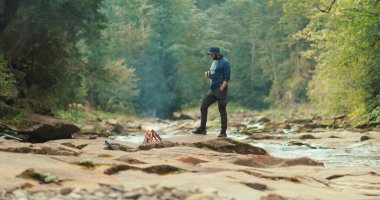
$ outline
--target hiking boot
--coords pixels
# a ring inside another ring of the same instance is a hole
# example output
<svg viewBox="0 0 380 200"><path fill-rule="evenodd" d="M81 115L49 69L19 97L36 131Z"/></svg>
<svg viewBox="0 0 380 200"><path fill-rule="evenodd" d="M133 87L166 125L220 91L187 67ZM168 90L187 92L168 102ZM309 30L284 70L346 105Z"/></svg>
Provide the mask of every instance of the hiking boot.
<svg viewBox="0 0 380 200"><path fill-rule="evenodd" d="M219 137L227 137L226 131L224 131L222 130L218 136Z"/></svg>
<svg viewBox="0 0 380 200"><path fill-rule="evenodd" d="M192 131L193 134L204 135L206 135L207 131L206 133L206 129L202 128L198 128L194 131Z"/></svg>

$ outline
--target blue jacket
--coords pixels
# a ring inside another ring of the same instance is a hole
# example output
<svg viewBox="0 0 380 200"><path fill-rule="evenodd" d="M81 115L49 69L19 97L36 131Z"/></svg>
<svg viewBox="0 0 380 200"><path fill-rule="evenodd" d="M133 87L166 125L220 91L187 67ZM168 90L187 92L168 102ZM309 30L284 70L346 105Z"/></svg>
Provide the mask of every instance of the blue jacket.
<svg viewBox="0 0 380 200"><path fill-rule="evenodd" d="M210 68L210 73L211 75L210 80L210 89L214 91L219 89L223 82L226 81L228 82L230 79L230 72L231 74L230 64L228 60L222 56L220 59L216 60L214 60Z"/></svg>

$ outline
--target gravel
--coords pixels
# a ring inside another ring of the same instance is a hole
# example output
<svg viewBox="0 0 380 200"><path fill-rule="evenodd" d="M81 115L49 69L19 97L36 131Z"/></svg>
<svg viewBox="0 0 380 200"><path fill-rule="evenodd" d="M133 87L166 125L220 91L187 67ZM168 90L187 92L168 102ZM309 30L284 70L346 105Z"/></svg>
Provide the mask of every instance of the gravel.
<svg viewBox="0 0 380 200"><path fill-rule="evenodd" d="M0 191L0 200L95 200L99 199L116 200L127 200L131 199L138 200L213 200L228 200L231 198L225 198L221 197L215 192L207 192L199 190L184 190L176 188L157 186L149 186L126 190L119 186L108 186L106 187L101 187L97 189L75 189L69 188L44 190L36 191L21 189L10 191Z"/></svg>

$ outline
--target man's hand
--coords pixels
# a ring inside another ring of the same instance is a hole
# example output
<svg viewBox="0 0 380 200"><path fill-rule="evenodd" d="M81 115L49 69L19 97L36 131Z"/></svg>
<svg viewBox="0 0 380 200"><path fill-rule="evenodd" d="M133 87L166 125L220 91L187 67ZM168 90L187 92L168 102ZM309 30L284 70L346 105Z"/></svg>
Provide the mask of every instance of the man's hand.
<svg viewBox="0 0 380 200"><path fill-rule="evenodd" d="M210 71L206 71L205 73L205 77L208 78L210 78Z"/></svg>
<svg viewBox="0 0 380 200"><path fill-rule="evenodd" d="M227 86L228 86L228 82L227 81L223 81L223 82L220 88L220 90L222 93Z"/></svg>

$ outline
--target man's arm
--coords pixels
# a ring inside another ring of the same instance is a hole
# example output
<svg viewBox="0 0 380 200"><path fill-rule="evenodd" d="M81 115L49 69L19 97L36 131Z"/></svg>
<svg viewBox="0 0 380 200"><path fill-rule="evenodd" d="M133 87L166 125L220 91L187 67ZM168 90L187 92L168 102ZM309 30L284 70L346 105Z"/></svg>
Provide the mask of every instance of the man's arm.
<svg viewBox="0 0 380 200"><path fill-rule="evenodd" d="M230 63L228 62L226 62L224 66L223 81L223 82L220 88L220 91L223 92L224 90L228 85L228 83L230 79L230 75L231 71L230 68Z"/></svg>

